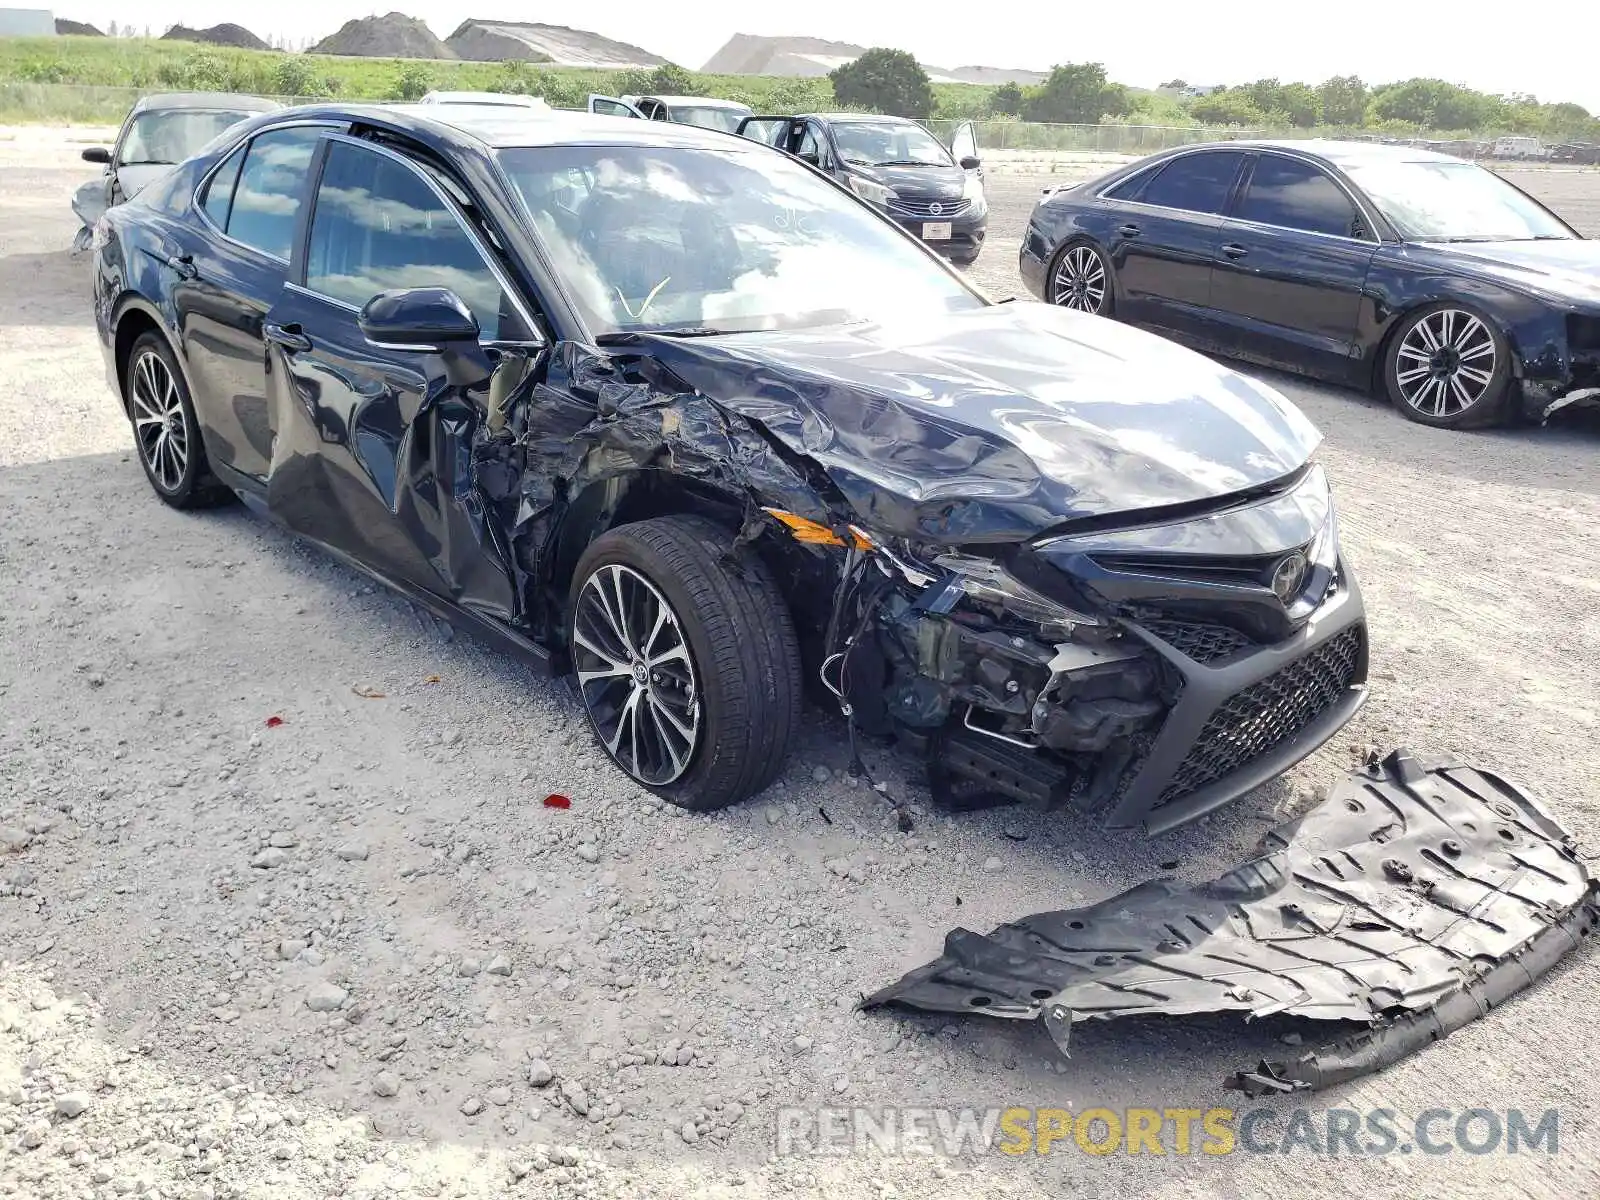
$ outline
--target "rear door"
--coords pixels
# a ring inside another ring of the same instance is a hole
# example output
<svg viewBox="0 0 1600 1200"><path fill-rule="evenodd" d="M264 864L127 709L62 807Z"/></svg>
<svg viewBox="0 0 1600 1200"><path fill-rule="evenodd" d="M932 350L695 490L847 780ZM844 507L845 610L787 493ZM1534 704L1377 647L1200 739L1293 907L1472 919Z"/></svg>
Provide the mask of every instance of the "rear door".
<svg viewBox="0 0 1600 1200"><path fill-rule="evenodd" d="M1256 156L1225 224L1212 277L1211 297L1217 324L1230 341L1225 349L1265 363L1342 379L1360 367L1362 351L1356 337L1365 282L1377 245L1372 220L1364 215L1350 192L1319 164L1295 156L1263 151Z"/></svg>
<svg viewBox="0 0 1600 1200"><path fill-rule="evenodd" d="M212 461L259 481L265 479L273 444L267 409L267 364L264 353L263 321L289 276L296 219L309 190L308 173L317 141L333 124L306 124L266 130L238 148L211 172L198 194L195 252L186 263L176 253L167 268L184 276L172 291L179 333L190 372L194 405Z"/></svg>
<svg viewBox="0 0 1600 1200"><path fill-rule="evenodd" d="M590 93L587 99L587 111L594 114L607 115L643 119L643 114L631 104L619 98Z"/></svg>
<svg viewBox="0 0 1600 1200"><path fill-rule="evenodd" d="M1176 156L1155 171L1131 177L1106 195L1119 203L1109 233L1111 257L1120 289L1118 314L1127 320L1154 325L1201 338L1211 337L1211 276L1226 210L1247 157L1241 150L1206 150Z"/></svg>
<svg viewBox="0 0 1600 1200"><path fill-rule="evenodd" d="M453 201L423 169L393 151L344 137L328 138L318 188L296 268L303 281L289 284L267 318L274 377L271 414L275 443L267 492L268 507L289 526L393 578L506 621L517 615L509 559L490 499L479 493L473 451L488 415L488 393L497 362L537 356L543 343L525 305ZM480 344L452 349L379 347L367 341L359 326L359 310L379 291L420 286L448 286L472 309L481 329Z"/></svg>

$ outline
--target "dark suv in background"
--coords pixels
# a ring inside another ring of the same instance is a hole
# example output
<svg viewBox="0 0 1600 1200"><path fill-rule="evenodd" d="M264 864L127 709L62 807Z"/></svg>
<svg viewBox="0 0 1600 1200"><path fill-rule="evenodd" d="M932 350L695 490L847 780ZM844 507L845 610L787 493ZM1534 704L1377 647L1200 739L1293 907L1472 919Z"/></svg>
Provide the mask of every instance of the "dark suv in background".
<svg viewBox="0 0 1600 1200"><path fill-rule="evenodd" d="M781 149L814 165L875 205L937 252L963 267L974 263L981 252L987 224L987 206L975 139L970 122L959 126L948 147L920 124L907 119L869 114L835 113L788 116L751 116L740 124L738 133Z"/></svg>

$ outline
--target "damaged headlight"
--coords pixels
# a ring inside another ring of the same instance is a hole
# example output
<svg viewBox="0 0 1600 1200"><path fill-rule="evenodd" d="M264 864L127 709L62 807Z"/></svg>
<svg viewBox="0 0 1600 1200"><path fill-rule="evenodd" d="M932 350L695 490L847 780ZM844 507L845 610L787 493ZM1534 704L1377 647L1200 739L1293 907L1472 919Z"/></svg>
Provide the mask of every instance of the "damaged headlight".
<svg viewBox="0 0 1600 1200"><path fill-rule="evenodd" d="M1095 626L1101 623L1098 618L1070 608L1021 582L994 560L958 553L941 554L933 559L929 569L919 567L879 547L879 554L893 566L907 582L924 590L917 605L929 613L949 613L964 599L1021 622L1069 631L1079 625Z"/></svg>

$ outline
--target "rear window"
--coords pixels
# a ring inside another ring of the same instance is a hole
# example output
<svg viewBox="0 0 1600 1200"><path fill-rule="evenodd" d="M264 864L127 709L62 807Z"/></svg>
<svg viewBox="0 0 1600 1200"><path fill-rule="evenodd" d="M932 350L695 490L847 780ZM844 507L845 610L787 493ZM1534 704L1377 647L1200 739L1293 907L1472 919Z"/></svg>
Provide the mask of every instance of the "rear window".
<svg viewBox="0 0 1600 1200"><path fill-rule="evenodd" d="M286 262L291 256L297 216L305 197L309 166L316 143L326 129L318 126L299 126L265 132L250 142L234 192L226 228L229 237Z"/></svg>
<svg viewBox="0 0 1600 1200"><path fill-rule="evenodd" d="M1138 198L1141 202L1157 206L1206 214L1220 214L1226 203L1243 157L1242 153L1231 151L1216 151L1185 155L1167 163L1146 186Z"/></svg>

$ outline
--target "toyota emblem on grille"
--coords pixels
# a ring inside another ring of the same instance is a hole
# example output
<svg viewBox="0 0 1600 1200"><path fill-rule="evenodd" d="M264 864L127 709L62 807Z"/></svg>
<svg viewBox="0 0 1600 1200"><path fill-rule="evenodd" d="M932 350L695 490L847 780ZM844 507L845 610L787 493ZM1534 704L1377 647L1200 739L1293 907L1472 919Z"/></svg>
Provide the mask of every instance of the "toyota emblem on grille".
<svg viewBox="0 0 1600 1200"><path fill-rule="evenodd" d="M1286 556L1277 563L1273 572L1271 585L1274 593L1280 601L1286 604L1298 594L1303 583L1307 564L1305 556L1297 551Z"/></svg>
<svg viewBox="0 0 1600 1200"><path fill-rule="evenodd" d="M928 213L932 216L937 216L942 214L944 210L942 204L935 202L928 206Z"/></svg>

